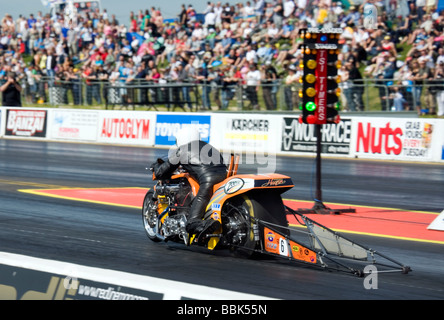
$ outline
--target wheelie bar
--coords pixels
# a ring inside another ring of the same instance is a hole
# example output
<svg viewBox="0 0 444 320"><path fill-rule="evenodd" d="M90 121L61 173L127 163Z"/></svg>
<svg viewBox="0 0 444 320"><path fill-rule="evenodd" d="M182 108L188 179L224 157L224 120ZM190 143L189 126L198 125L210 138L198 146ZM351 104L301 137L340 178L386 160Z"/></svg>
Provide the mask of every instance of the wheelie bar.
<svg viewBox="0 0 444 320"><path fill-rule="evenodd" d="M366 273L366 266L371 265L376 267L378 273L389 272L400 272L405 274L412 271L410 267L406 266L395 260L389 257L357 243L303 215L287 207L288 213L294 215L301 226L290 227L286 227L269 223L265 221L252 218L253 222L257 224L263 235L260 242L260 247L256 250L261 253L296 262L327 269L348 272L358 276L364 276ZM375 267L370 271L375 273Z"/></svg>

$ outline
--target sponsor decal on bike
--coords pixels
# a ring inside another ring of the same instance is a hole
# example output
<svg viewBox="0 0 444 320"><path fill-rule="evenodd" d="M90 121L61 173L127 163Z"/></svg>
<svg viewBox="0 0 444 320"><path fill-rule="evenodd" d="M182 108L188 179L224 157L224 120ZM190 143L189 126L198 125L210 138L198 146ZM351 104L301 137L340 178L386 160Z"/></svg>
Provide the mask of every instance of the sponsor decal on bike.
<svg viewBox="0 0 444 320"><path fill-rule="evenodd" d="M224 190L226 194L231 194L236 192L240 190L244 185L244 180L240 178L234 178L230 180L225 184Z"/></svg>
<svg viewBox="0 0 444 320"><path fill-rule="evenodd" d="M221 219L221 217L219 213L217 212L213 212L212 217L213 220L217 220L220 221Z"/></svg>
<svg viewBox="0 0 444 320"><path fill-rule="evenodd" d="M261 179L257 180L254 181L254 187L276 187L289 186L293 186L292 180L281 177L276 177L278 178Z"/></svg>
<svg viewBox="0 0 444 320"><path fill-rule="evenodd" d="M264 187L273 186L277 186L286 184L286 181L287 180L278 178L279 179L269 179L269 180L260 186Z"/></svg>
<svg viewBox="0 0 444 320"><path fill-rule="evenodd" d="M268 252L284 256L289 256L287 240L286 238L275 233L269 229L265 227L264 229L265 249Z"/></svg>
<svg viewBox="0 0 444 320"><path fill-rule="evenodd" d="M291 250L292 256L294 259L302 261L311 263L315 263L317 262L316 253L293 241L289 241Z"/></svg>
<svg viewBox="0 0 444 320"><path fill-rule="evenodd" d="M292 257L297 260L315 264L317 261L316 253L309 249L291 240L289 240L284 236L282 236L265 227L264 229L264 233L265 251L287 257Z"/></svg>
<svg viewBox="0 0 444 320"><path fill-rule="evenodd" d="M275 235L273 232L269 231L266 233L265 240L265 250L269 252L276 253L277 253L278 246L276 242L275 241Z"/></svg>

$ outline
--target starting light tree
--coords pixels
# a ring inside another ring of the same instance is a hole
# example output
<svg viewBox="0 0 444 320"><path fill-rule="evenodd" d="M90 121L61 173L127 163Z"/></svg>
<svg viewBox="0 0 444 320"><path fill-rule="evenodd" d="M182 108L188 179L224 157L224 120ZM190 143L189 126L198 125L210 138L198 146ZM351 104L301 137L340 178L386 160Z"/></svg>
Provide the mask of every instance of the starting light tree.
<svg viewBox="0 0 444 320"><path fill-rule="evenodd" d="M343 30L339 28L308 28L300 30L300 35L303 40L302 48L303 58L300 63L303 70L303 75L301 79L302 85L299 95L302 101L301 105L302 113L299 119L300 122L315 126L315 133L317 138L316 169L316 193L315 206L310 210L298 209L303 212L326 213L356 212L354 209L339 209L333 210L325 206L322 201L321 180L321 129L322 125L330 123L340 123L340 118L338 113L339 105L339 97L341 93L339 88L340 78L338 75L338 70L341 66L338 56L340 51L338 41Z"/></svg>
<svg viewBox="0 0 444 320"><path fill-rule="evenodd" d="M338 70L341 66L338 56L340 51L338 41L343 29L335 28L322 29L314 28L300 29L300 35L303 40L302 48L303 58L300 63L303 70L302 83L302 87L299 93L302 103L301 102L302 113L300 118L300 122L311 124L339 123L340 119L338 112L340 104L339 97L341 93L339 88L340 78L338 75Z"/></svg>

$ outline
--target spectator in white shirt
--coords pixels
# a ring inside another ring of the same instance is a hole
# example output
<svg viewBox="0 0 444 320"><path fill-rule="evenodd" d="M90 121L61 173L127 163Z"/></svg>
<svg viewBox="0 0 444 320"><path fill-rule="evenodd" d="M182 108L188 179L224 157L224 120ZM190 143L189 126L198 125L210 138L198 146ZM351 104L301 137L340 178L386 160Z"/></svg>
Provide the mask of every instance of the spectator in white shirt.
<svg viewBox="0 0 444 320"><path fill-rule="evenodd" d="M252 63L249 67L249 71L246 74L246 80L247 88L246 90L247 98L251 103L251 105L254 110L259 110L258 97L258 91L260 87L261 81L261 72L257 69L256 64Z"/></svg>
<svg viewBox="0 0 444 320"><path fill-rule="evenodd" d="M252 6L250 1L247 1L245 6L244 7L244 13L246 17L251 16L255 14L254 7Z"/></svg>
<svg viewBox="0 0 444 320"><path fill-rule="evenodd" d="M208 29L217 27L216 26L216 13L215 15L214 10L210 10L205 16L205 25Z"/></svg>
<svg viewBox="0 0 444 320"><path fill-rule="evenodd" d="M283 5L284 5L284 17L286 18L290 17L293 13L295 9L295 4L293 0L286 0Z"/></svg>

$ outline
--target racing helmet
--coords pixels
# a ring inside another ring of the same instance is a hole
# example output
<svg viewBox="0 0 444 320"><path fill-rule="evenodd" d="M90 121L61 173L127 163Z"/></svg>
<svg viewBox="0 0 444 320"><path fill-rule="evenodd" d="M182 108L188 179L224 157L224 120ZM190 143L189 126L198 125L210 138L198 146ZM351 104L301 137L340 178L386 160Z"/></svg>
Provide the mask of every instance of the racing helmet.
<svg viewBox="0 0 444 320"><path fill-rule="evenodd" d="M181 146L197 140L198 142L200 139L200 134L198 129L194 126L186 126L177 131L176 136L176 144L177 146Z"/></svg>

